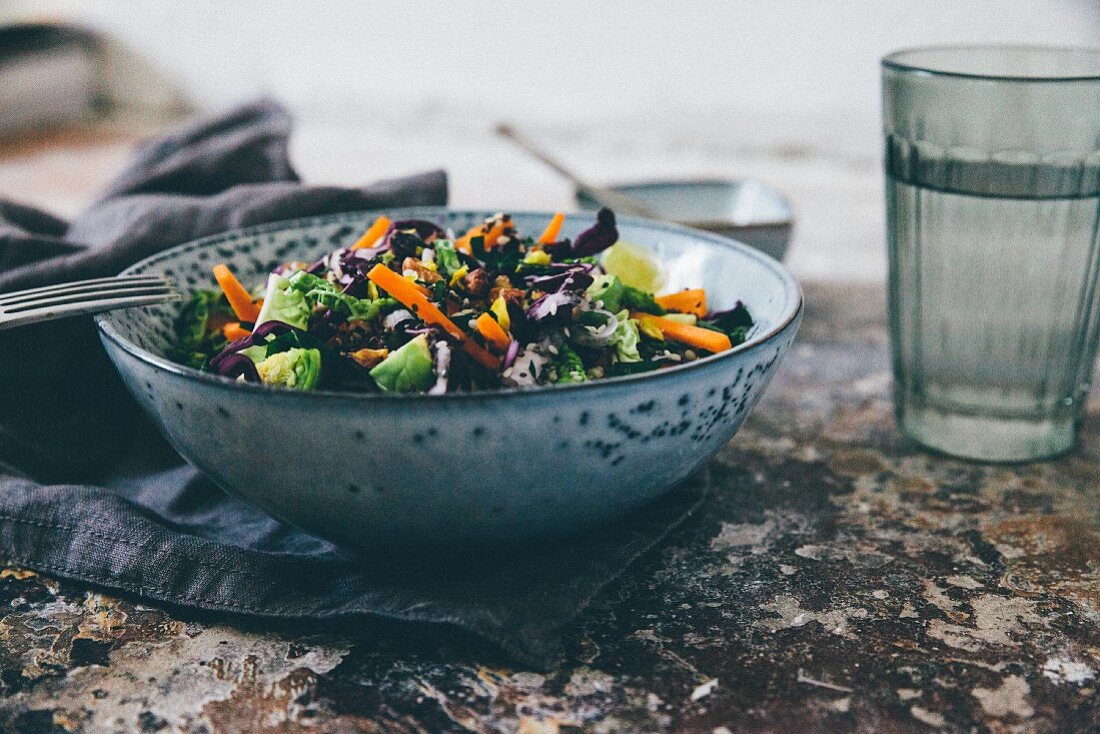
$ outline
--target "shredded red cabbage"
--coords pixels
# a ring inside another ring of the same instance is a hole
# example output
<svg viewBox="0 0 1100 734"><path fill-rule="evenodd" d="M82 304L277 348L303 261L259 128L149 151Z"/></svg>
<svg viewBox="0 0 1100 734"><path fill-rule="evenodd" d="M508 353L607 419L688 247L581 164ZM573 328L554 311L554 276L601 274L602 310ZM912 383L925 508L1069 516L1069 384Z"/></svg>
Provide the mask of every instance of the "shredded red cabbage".
<svg viewBox="0 0 1100 734"><path fill-rule="evenodd" d="M549 320L565 320L571 317L573 306L581 301L576 291L562 290L557 292L546 294L534 302L526 312L527 319L537 322L541 322Z"/></svg>
<svg viewBox="0 0 1100 734"><path fill-rule="evenodd" d="M606 207L599 210L596 224L578 235L572 245L572 251L576 257L582 257L591 256L599 253L615 244L619 238L615 216L612 210Z"/></svg>
<svg viewBox="0 0 1100 734"><path fill-rule="evenodd" d="M219 375L233 379L243 377L246 382L261 382L260 376L252 360L246 356L238 353L227 355L219 361L216 367L211 364L214 371Z"/></svg>
<svg viewBox="0 0 1100 734"><path fill-rule="evenodd" d="M586 289L593 283L594 279L589 273L595 266L587 263L577 264L562 272L553 275L531 276L526 277L528 285L547 292L554 292L566 290L575 291L582 291Z"/></svg>
<svg viewBox="0 0 1100 734"><path fill-rule="evenodd" d="M395 232L409 231L413 231L420 240L425 244L429 244L435 239L444 237L445 233L443 229L435 223L429 221L416 219L407 219L394 222L387 233L386 239L387 243Z"/></svg>
<svg viewBox="0 0 1100 734"><path fill-rule="evenodd" d="M502 369L507 369L513 365L519 353L520 345L518 341L513 339L510 343L506 352L502 365Z"/></svg>
<svg viewBox="0 0 1100 734"><path fill-rule="evenodd" d="M263 344L268 341L267 336L273 336L277 337L291 332L307 333L295 327L280 321L268 321L255 328L251 334L228 344L222 351L209 360L209 365L212 370L221 374L221 365L223 361L243 350L259 344Z"/></svg>

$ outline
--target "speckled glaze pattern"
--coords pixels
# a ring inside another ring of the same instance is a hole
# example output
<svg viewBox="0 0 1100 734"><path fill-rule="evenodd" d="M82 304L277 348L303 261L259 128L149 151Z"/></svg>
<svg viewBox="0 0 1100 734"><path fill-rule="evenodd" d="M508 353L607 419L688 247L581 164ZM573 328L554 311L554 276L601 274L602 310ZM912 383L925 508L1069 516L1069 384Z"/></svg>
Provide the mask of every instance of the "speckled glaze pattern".
<svg viewBox="0 0 1100 734"><path fill-rule="evenodd" d="M104 345L132 393L183 456L229 492L319 536L353 549L417 550L443 546L520 542L566 535L608 521L660 495L702 465L730 440L760 396L798 331L803 301L797 283L778 263L745 246L720 237L675 226L621 218L621 239L648 245L668 264L668 288L706 286L716 309L744 300L758 321L748 343L732 351L658 373L570 386L442 396L310 393L240 384L172 364L165 357L179 303L121 311L97 317ZM376 215L366 212L307 219L250 228L180 246L130 267L126 273L160 273L172 279L185 293L211 285L210 267L226 261L244 282L260 282L273 267L288 260L308 260L354 241ZM425 218L462 231L486 213L419 208L386 212L391 216ZM550 213L514 214L520 232L539 231L549 219ZM565 235L574 236L591 222L587 215L568 217Z"/></svg>

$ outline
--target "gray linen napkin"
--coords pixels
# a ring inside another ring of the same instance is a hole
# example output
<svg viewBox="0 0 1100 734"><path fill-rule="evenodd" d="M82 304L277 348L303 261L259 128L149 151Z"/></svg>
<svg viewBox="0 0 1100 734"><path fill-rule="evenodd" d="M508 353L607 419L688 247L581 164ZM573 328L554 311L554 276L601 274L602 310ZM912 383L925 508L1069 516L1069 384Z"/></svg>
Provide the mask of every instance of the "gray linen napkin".
<svg viewBox="0 0 1100 734"><path fill-rule="evenodd" d="M327 542L286 525L226 495L176 455L129 398L99 344L91 319L79 318L0 333L0 559L116 592L191 610L273 619L363 621L370 618L452 625L487 640L520 661L540 667L548 666L560 650L559 631L605 586L691 512L705 495L706 477L699 476L660 501L610 527L538 550L413 569L348 557ZM0 293L73 279L115 274L130 263L175 244L239 226L322 213L447 203L447 182L442 170L352 189L301 185L286 153L291 121L280 105L262 100L147 143L95 204L71 223L30 207L0 200Z"/></svg>

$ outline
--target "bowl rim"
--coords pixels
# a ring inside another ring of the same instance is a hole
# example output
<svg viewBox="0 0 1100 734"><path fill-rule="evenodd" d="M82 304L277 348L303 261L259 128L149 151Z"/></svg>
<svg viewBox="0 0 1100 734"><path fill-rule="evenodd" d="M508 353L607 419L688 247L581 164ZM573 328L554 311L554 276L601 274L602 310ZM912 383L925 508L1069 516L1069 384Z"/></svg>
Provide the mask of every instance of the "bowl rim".
<svg viewBox="0 0 1100 734"><path fill-rule="evenodd" d="M780 191L765 181L753 177L739 178L695 177L656 179L633 179L606 184L606 188L624 193L647 189L672 188L723 187L732 188L741 186L750 181L759 184L770 191L783 205L787 213L784 218L764 219L743 224L736 223L731 219L670 219L666 221L692 228L704 229L709 231L719 228L735 228L739 230L762 228L788 228L794 225L794 213L789 199ZM595 201L579 188L574 188L574 199L578 205L585 206L587 201Z"/></svg>
<svg viewBox="0 0 1100 734"><path fill-rule="evenodd" d="M695 370L712 366L771 342L799 319L804 309L804 296L800 284L780 262L756 249L727 237L675 224L637 217L617 217L620 224L640 226L704 240L757 260L775 274L783 284L789 306L774 326L730 350L660 370L563 385L528 388L514 387L472 392L457 392L434 395L423 393L374 393L328 390L299 391L276 386L236 381L179 364L144 349L121 335L109 321L109 312L95 315L95 322L102 338L139 360L158 369L207 386L279 397L275 399L396 401L438 403L488 399L519 399L629 386L648 381L661 381ZM488 209L439 206L406 206L354 211L281 220L234 229L179 244L132 264L122 271L122 275L151 266L187 251L215 246L228 240L259 236L281 231L365 219L382 214L395 218L407 218L412 215L449 214L489 216L493 213ZM508 210L513 216L552 217L555 212L546 210Z"/></svg>

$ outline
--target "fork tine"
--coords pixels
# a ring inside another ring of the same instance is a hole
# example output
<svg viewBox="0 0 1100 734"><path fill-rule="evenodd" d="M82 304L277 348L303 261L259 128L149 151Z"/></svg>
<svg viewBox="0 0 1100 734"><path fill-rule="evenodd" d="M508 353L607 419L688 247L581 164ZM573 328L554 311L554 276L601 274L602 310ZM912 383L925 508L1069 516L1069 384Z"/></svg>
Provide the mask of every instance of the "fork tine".
<svg viewBox="0 0 1100 734"><path fill-rule="evenodd" d="M113 285L134 284L144 284L151 285L168 283L165 279L159 276L147 275L139 276L120 276L85 280L30 289L0 295L0 305L13 303L37 296L62 292L86 292Z"/></svg>
<svg viewBox="0 0 1100 734"><path fill-rule="evenodd" d="M155 285L127 285L82 292L57 292L29 298L13 303L0 303L0 310L7 313L17 313L34 309L74 304L84 302L99 301L119 297L154 295L160 295L173 292L170 286L163 282Z"/></svg>
<svg viewBox="0 0 1100 734"><path fill-rule="evenodd" d="M79 292L87 292L119 285L156 285L169 283L166 279L158 276L126 276L120 277L101 278L58 284L4 294L0 294L0 304L25 300L29 298L58 293Z"/></svg>
<svg viewBox="0 0 1100 734"><path fill-rule="evenodd" d="M86 300L65 304L40 307L8 315L0 314L0 329L66 317L96 313L119 308L158 304L182 299L182 295L172 290L153 295L126 296L91 300Z"/></svg>

